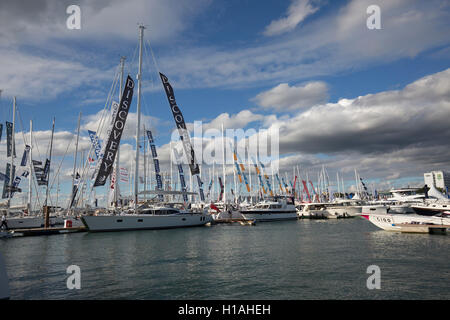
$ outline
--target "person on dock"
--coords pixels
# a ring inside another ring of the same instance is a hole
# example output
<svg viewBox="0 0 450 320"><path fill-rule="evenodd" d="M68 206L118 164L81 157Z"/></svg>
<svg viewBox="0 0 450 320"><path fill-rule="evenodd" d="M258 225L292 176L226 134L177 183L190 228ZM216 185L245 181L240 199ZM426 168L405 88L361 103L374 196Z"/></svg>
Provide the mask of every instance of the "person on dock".
<svg viewBox="0 0 450 320"><path fill-rule="evenodd" d="M2 217L1 222L0 229L3 229L4 226L7 231L8 229L8 227L6 219L6 214L3 214Z"/></svg>

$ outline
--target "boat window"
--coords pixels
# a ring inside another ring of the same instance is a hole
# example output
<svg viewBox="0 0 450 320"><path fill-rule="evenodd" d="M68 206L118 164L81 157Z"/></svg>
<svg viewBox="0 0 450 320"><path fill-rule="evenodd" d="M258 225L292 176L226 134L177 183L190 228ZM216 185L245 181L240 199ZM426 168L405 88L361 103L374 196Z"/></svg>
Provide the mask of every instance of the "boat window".
<svg viewBox="0 0 450 320"><path fill-rule="evenodd" d="M122 222L124 220L121 219L117 219L117 222Z"/></svg>
<svg viewBox="0 0 450 320"><path fill-rule="evenodd" d="M138 219L138 222L143 222L143 219Z"/></svg>

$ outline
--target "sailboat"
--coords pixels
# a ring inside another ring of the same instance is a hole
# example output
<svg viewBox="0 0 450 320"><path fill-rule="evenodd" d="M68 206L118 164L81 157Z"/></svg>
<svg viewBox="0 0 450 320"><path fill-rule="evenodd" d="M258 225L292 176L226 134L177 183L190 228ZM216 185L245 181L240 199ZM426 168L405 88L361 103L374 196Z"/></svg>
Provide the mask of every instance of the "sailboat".
<svg viewBox="0 0 450 320"><path fill-rule="evenodd" d="M14 163L15 153L15 134L16 96L13 99L13 116L12 123L7 123L8 131L7 156L10 157L10 161L7 165L6 172L7 179L4 184L2 198L7 198L7 206L6 204L8 230L38 228L46 226L45 216L39 215L32 215L31 197L33 176L32 145L32 121L30 121L30 145L26 145L19 169L25 173L26 162L29 162L29 168L27 174L29 180L28 203L25 205L12 206L11 201L16 191L21 191L18 187L21 180L25 175L16 172ZM63 218L54 216L48 216L47 226L63 225ZM50 159L48 159L45 168L41 168L46 173L41 175L42 182L48 186L48 177L50 173ZM53 124L52 136L53 135L54 123ZM47 194L48 197L48 189Z"/></svg>
<svg viewBox="0 0 450 320"><path fill-rule="evenodd" d="M139 65L137 78L138 80L137 103L137 122L135 163L134 208L131 212L122 210L120 214L110 214L86 215L82 217L82 221L89 231L114 231L179 228L186 227L201 226L205 225L211 221L211 217L206 211L202 212L196 212L188 210L183 210L174 206L138 204L139 162L139 144L140 134L141 100L142 60L144 25L139 25ZM134 80L128 75L126 82L120 101L119 108L116 114L104 152L103 158L99 162L99 167L97 177L95 181L94 186L104 185L111 171L120 141L123 129L132 99L134 87ZM162 80L170 103L175 101L172 89L167 79L164 75L160 74ZM191 171L197 167L192 160L190 163ZM176 111L171 104L172 113ZM177 107L177 111L181 116L181 112ZM191 157L193 153L193 149L191 149Z"/></svg>

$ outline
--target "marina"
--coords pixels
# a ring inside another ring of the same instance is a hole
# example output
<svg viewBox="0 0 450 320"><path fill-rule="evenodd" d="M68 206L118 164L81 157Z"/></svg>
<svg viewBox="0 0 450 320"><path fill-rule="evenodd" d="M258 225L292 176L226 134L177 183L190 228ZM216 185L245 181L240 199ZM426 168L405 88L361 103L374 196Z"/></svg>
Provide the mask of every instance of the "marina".
<svg viewBox="0 0 450 320"><path fill-rule="evenodd" d="M36 237L24 237L0 241L0 249L4 257L10 281L11 299L167 299L174 300L197 299L261 299L309 300L314 299L449 299L448 254L448 236L391 232L379 229L361 218L338 220L305 220L259 223L251 227L218 224L207 227L182 229L95 233L81 233ZM381 268L382 285L380 290L367 290L366 285L367 278L366 267L375 263ZM82 278L80 290L67 290L66 285L67 276L66 269L70 264L80 265ZM438 273L440 281L433 281Z"/></svg>

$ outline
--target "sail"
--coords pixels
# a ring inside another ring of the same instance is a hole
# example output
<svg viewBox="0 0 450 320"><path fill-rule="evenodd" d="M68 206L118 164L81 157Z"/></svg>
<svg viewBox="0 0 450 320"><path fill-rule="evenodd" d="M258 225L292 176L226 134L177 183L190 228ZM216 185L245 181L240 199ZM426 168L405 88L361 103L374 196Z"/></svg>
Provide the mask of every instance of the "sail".
<svg viewBox="0 0 450 320"><path fill-rule="evenodd" d="M103 186L111 172L115 159L122 134L129 111L133 96L134 82L130 76L127 76L126 84L122 96L117 113L115 115L112 128L109 134L102 157L99 162L98 173L94 183L94 187L99 186Z"/></svg>

